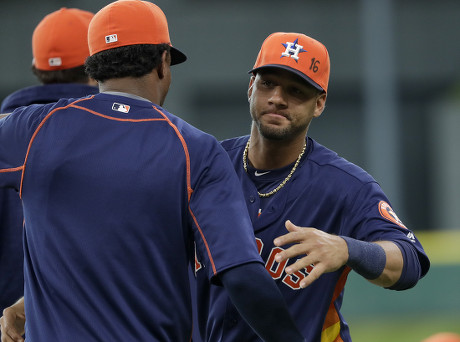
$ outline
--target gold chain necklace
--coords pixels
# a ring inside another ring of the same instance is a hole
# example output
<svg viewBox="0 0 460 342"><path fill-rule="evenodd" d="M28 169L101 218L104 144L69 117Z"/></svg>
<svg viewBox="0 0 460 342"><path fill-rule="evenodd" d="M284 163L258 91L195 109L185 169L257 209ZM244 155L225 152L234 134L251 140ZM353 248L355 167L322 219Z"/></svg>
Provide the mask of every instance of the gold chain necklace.
<svg viewBox="0 0 460 342"><path fill-rule="evenodd" d="M264 198L271 196L280 190L289 181L296 169L306 149L306 143L305 143L302 150L297 159L293 167L287 177L274 189L267 193L262 193L258 192L259 197ZM245 147L243 154L243 166L246 173L248 173L247 162L248 151L250 143L250 139L248 139L248 141Z"/></svg>

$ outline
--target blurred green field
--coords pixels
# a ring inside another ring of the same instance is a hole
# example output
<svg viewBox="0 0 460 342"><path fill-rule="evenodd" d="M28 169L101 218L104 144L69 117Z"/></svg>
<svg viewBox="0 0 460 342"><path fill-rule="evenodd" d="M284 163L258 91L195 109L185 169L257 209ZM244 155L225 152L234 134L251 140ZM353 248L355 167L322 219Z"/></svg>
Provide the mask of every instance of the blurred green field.
<svg viewBox="0 0 460 342"><path fill-rule="evenodd" d="M392 317L374 315L372 318L356 317L349 321L352 337L354 342L420 342L425 338L438 332L448 331L460 334L460 314L444 314L430 315L428 312L423 314L405 315L398 316L397 314Z"/></svg>
<svg viewBox="0 0 460 342"><path fill-rule="evenodd" d="M431 261L431 269L425 278L421 279L415 288L404 291L390 291L375 286L367 282L353 272L349 276L347 283L342 311L350 327L351 335L354 342L420 342L425 338L438 332L448 331L460 334L460 230L456 231L445 231L433 233L418 233L417 236L422 243Z"/></svg>

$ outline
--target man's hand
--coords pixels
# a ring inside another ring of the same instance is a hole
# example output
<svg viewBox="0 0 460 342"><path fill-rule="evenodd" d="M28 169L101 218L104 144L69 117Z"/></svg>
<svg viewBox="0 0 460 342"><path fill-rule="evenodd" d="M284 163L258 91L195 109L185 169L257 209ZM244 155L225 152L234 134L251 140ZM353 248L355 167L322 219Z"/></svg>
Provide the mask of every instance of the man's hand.
<svg viewBox="0 0 460 342"><path fill-rule="evenodd" d="M300 283L301 288L307 287L320 277L323 273L327 273L335 271L347 263L348 257L348 248L345 240L338 236L326 233L317 229L296 226L291 221L286 221L285 225L289 233L281 236L274 240L274 244L279 247L288 244L295 244L276 255L276 261L280 262L293 257L305 255L294 263L286 268L286 272L290 274L307 267L313 263L314 269Z"/></svg>
<svg viewBox="0 0 460 342"><path fill-rule="evenodd" d="M24 342L22 335L24 335L25 322L24 299L22 298L17 302L3 311L3 315L0 319L1 331L1 342Z"/></svg>

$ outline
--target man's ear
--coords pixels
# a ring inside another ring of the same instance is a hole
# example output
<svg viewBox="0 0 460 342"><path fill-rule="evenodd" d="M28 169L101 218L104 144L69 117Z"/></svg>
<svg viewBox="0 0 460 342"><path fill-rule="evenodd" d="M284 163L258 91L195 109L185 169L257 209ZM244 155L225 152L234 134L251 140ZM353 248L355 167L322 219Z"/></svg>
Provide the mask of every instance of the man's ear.
<svg viewBox="0 0 460 342"><path fill-rule="evenodd" d="M161 61L157 67L157 71L159 79L163 79L165 77L166 73L166 67L167 69L170 65L171 61L171 57L169 52L165 50L165 52L164 50L161 57Z"/></svg>
<svg viewBox="0 0 460 342"><path fill-rule="evenodd" d="M255 76L251 76L248 88L248 101L249 101L252 94L253 87L255 78Z"/></svg>
<svg viewBox="0 0 460 342"><path fill-rule="evenodd" d="M317 96L316 101L316 106L314 114L315 119L321 115L325 108L326 98L327 100L327 94L324 92Z"/></svg>

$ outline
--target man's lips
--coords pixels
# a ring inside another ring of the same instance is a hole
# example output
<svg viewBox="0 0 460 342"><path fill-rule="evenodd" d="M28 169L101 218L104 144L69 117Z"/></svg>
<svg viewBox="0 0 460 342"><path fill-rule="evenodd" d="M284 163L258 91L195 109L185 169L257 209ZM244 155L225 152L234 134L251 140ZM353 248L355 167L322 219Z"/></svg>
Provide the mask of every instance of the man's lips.
<svg viewBox="0 0 460 342"><path fill-rule="evenodd" d="M278 112L266 111L267 112L263 112L262 115L263 116L270 118L277 119L285 119L290 120L287 114L282 113Z"/></svg>

